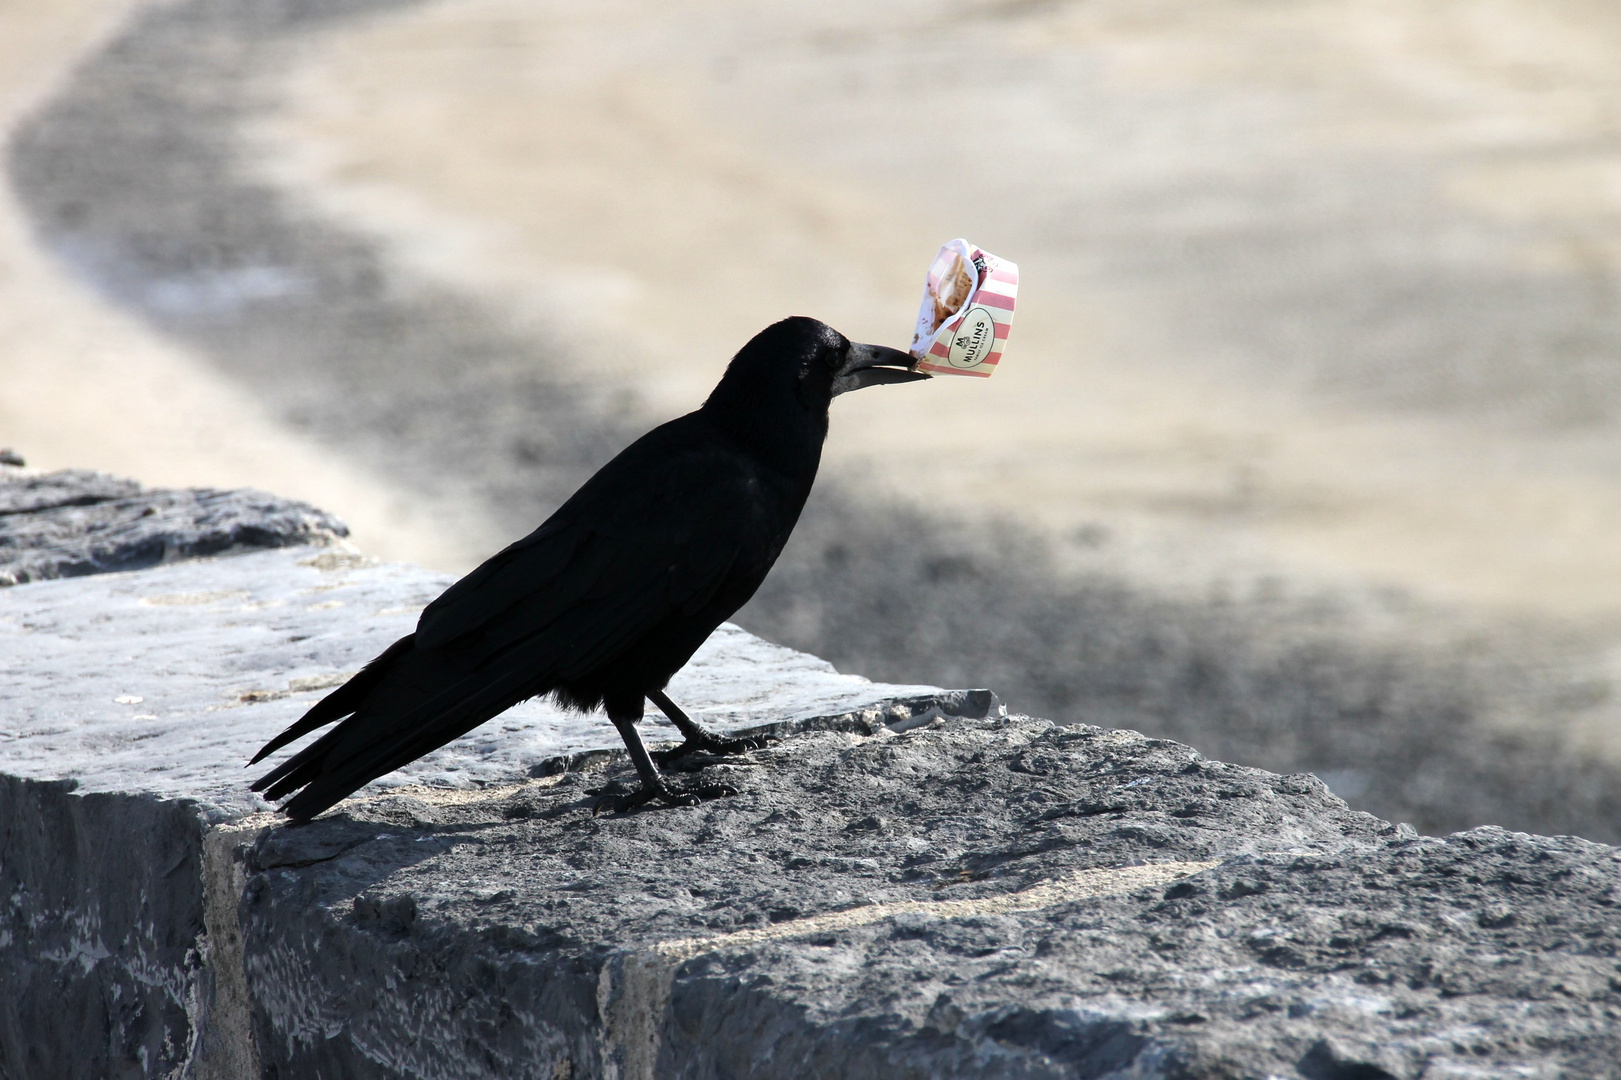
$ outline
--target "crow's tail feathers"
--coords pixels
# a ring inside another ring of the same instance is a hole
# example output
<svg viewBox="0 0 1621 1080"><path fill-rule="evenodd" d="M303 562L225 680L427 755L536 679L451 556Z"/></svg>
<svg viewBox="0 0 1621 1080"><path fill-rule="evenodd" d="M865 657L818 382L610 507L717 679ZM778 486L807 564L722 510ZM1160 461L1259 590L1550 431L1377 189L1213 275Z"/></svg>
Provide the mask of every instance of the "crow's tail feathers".
<svg viewBox="0 0 1621 1080"><path fill-rule="evenodd" d="M413 649L415 634L409 634L397 641L342 685L317 703L298 720L262 747L249 762L249 766L307 733L356 711L392 670L397 662ZM260 780L253 789L257 791L266 780Z"/></svg>
<svg viewBox="0 0 1621 1080"><path fill-rule="evenodd" d="M536 691L533 676L514 663L506 672L467 672L434 657L435 650L414 653L408 637L391 648L262 751L259 756L338 716L352 715L251 785L271 801L298 792L280 809L295 821L307 821L335 804L365 784L451 741ZM364 678L369 683L329 709L329 704Z"/></svg>

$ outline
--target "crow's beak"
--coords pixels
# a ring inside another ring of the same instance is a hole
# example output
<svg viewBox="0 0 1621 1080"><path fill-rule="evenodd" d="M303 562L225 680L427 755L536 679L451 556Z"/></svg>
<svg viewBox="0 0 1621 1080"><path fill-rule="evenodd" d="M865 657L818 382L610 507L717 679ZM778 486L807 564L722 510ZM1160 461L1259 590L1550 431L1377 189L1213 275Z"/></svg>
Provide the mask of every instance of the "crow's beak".
<svg viewBox="0 0 1621 1080"><path fill-rule="evenodd" d="M930 378L926 373L910 370L915 361L909 354L887 347L853 343L850 348L847 361L837 374L832 385L832 396L871 385L915 381Z"/></svg>

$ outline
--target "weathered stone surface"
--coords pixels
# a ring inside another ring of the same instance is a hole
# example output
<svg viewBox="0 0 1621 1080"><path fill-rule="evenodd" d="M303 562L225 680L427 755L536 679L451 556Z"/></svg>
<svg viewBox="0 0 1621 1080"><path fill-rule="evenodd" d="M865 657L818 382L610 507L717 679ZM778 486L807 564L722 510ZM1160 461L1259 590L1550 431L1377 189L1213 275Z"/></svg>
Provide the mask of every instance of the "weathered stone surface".
<svg viewBox="0 0 1621 1080"><path fill-rule="evenodd" d="M74 779L82 790L197 800L219 818L267 808L248 788L242 766L256 750L328 691L413 627L421 608L454 580L447 576L337 550L305 547L182 562L137 572L42 582L0 592L0 655L6 658L7 679L0 680L0 771L34 779ZM935 687L880 684L838 673L826 662L760 640L729 624L719 629L670 685L669 692L695 719L721 730L837 713L940 691ZM619 744L618 736L602 715L573 716L547 702L528 702L382 781L381 786L422 783L459 787L521 779L546 759ZM677 740L675 729L654 712L645 721L651 741Z"/></svg>
<svg viewBox="0 0 1621 1080"><path fill-rule="evenodd" d="M0 1077L18 1078L174 1076L195 1055L200 1023L212 995L204 917L201 856L205 825L193 806L181 801L110 793L74 794L72 781L38 783L8 775L0 740Z"/></svg>
<svg viewBox="0 0 1621 1080"><path fill-rule="evenodd" d="M41 474L0 466L0 586L40 580L142 568L182 558L215 554L235 548L270 548L317 543L346 536L349 530L341 521L309 505L252 490L146 489L136 482L86 470L70 470Z"/></svg>
<svg viewBox="0 0 1621 1080"><path fill-rule="evenodd" d="M1437 839L1350 810L1317 780L1210 762L1186 746L1126 732L1003 716L990 693L873 684L726 626L671 686L672 696L722 731L766 726L780 741L742 758L692 763L742 794L696 807L594 817L594 795L633 781L610 727L532 702L366 791L308 827L285 829L246 788L245 757L334 683L404 631L447 579L326 547L230 555L0 591L0 1005L0 1076L373 1077L1260 1077L1345 1078L1608 1075L1621 1057L1621 853L1600 844L1482 829Z"/></svg>
<svg viewBox="0 0 1621 1080"><path fill-rule="evenodd" d="M279 1075L410 1076L934 1077L1606 1075L1621 1058L1620 858L1605 845L1481 829L1436 840L1349 810L1317 780L1209 762L1187 747L1119 731L997 717L938 721L904 733L807 732L709 774L742 780L743 795L694 808L606 818L588 814L589 793L629 777L622 763L484 793L477 801L405 794L368 801L303 830L265 830L242 855L248 876L241 915L259 1053Z"/></svg>

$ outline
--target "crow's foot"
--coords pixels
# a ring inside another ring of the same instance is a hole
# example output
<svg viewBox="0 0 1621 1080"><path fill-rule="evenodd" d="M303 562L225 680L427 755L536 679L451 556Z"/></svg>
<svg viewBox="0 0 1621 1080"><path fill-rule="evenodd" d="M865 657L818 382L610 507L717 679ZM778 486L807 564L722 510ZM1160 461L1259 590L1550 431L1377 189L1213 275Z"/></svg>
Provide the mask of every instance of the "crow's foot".
<svg viewBox="0 0 1621 1080"><path fill-rule="evenodd" d="M593 816L605 813L623 814L656 800L670 806L689 806L713 799L738 795L738 789L726 784L677 785L663 778L653 783L644 782L636 791L622 794L603 794L594 800L592 806Z"/></svg>
<svg viewBox="0 0 1621 1080"><path fill-rule="evenodd" d="M661 766L667 766L695 753L702 753L715 756L737 755L765 747L775 740L762 736L727 738L714 735L708 732L702 732L697 735L688 737L679 745L671 749L653 752L652 757Z"/></svg>

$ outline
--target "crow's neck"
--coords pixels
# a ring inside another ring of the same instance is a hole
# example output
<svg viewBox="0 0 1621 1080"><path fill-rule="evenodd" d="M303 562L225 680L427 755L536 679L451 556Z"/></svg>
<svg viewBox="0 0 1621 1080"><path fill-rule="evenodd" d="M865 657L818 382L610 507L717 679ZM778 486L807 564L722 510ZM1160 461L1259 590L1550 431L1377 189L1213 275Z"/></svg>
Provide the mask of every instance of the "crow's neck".
<svg viewBox="0 0 1621 1080"><path fill-rule="evenodd" d="M807 487L814 481L828 428L827 413L804 409L796 402L787 410L767 410L749 406L752 402L731 400L717 391L700 411L742 450L761 464Z"/></svg>

